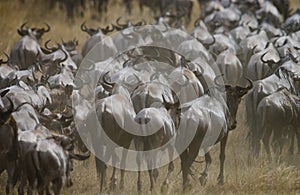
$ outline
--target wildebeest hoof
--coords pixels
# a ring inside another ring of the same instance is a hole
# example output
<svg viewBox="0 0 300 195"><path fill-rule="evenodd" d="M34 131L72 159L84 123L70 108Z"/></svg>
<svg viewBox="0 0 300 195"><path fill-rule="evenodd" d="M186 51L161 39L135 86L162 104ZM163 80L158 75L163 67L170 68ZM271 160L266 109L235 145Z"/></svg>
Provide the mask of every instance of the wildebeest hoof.
<svg viewBox="0 0 300 195"><path fill-rule="evenodd" d="M137 184L137 190L139 193L142 192L142 182L138 181Z"/></svg>
<svg viewBox="0 0 300 195"><path fill-rule="evenodd" d="M67 181L66 186L69 187L73 186L73 184L72 180L68 180L70 181Z"/></svg>
<svg viewBox="0 0 300 195"><path fill-rule="evenodd" d="M120 189L123 190L124 188L124 180L121 180L120 183Z"/></svg>
<svg viewBox="0 0 300 195"><path fill-rule="evenodd" d="M218 177L218 184L220 185L224 185L224 178L222 177Z"/></svg>
<svg viewBox="0 0 300 195"><path fill-rule="evenodd" d="M169 184L169 180L168 179L164 181L162 185L163 186L168 186Z"/></svg>
<svg viewBox="0 0 300 195"><path fill-rule="evenodd" d="M189 183L188 183L184 185L183 188L183 192L187 192L193 189L193 186Z"/></svg>
<svg viewBox="0 0 300 195"><path fill-rule="evenodd" d="M169 182L168 181L164 181L161 187L161 194L166 194L168 187Z"/></svg>
<svg viewBox="0 0 300 195"><path fill-rule="evenodd" d="M110 191L114 191L116 188L117 184L117 180L118 179L114 178L112 180L111 178L110 187Z"/></svg>
<svg viewBox="0 0 300 195"><path fill-rule="evenodd" d="M203 187L207 182L207 175L203 173L202 173L200 177L199 178L200 183Z"/></svg>
<svg viewBox="0 0 300 195"><path fill-rule="evenodd" d="M152 173L154 178L155 183L156 182L158 177L159 173L157 169L154 169Z"/></svg>

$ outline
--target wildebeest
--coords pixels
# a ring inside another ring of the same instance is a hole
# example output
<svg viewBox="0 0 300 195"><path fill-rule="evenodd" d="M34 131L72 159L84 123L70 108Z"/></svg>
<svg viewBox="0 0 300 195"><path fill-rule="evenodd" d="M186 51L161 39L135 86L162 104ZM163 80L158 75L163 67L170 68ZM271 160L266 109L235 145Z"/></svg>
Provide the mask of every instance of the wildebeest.
<svg viewBox="0 0 300 195"><path fill-rule="evenodd" d="M236 128L236 115L238 107L242 97L253 87L253 83L249 79L249 86L245 87L225 85L226 103L225 101L218 91L201 97L180 107L181 111L180 119L179 134L178 139L181 140L189 137L188 129L196 128L196 133L191 142L181 155L180 154L183 180L183 188L186 189L188 182L188 175L192 164L198 155L201 144L205 154L206 168L199 179L201 184L205 184L208 174L208 169L211 163L210 153L208 152L208 148L221 141L220 164L220 172L218 178L219 183L224 183L224 173L225 149L229 130L232 130ZM204 137L207 133L212 135L216 134L218 135L217 140L204 140ZM223 88L225 87L217 83L217 76L215 82L218 86ZM205 142L203 146L203 139Z"/></svg>
<svg viewBox="0 0 300 195"><path fill-rule="evenodd" d="M107 81L104 75L102 86L112 94L111 96L101 99L96 102L96 111L98 119L102 127L108 138L114 141L118 146L123 147L128 149L133 138L131 134L124 130L130 122L134 120L135 114L129 92L126 87L121 84L117 86L114 84ZM103 146L112 147L111 145L106 145L107 140L104 136L104 134L98 131L97 127L89 127L94 129L95 134L92 137L92 143L95 151L104 152ZM106 173L106 166L104 162L96 157L96 166L98 174L100 178L100 190L103 190ZM113 163L116 163L116 159L115 148L111 148L100 155L108 161L112 156ZM115 177L115 167L111 179L111 187L114 187ZM121 170L121 188L124 183L124 170ZM121 163L125 164L124 163L122 158ZM98 142L101 140L101 143ZM116 109L118 110L116 113Z"/></svg>
<svg viewBox="0 0 300 195"><path fill-rule="evenodd" d="M282 87L273 93L268 96L263 98L260 102L257 107L257 111L256 115L258 124L257 127L258 128L257 141L262 140L267 153L269 158L271 158L270 141L271 136L273 132L274 148L274 153L279 156L282 152L284 141L284 137L288 134L289 128L296 133L298 142L299 142L299 132L298 128L299 122L299 97L289 92L286 88ZM255 142L256 151L258 152L260 147L260 142ZM298 150L300 145L298 144Z"/></svg>
<svg viewBox="0 0 300 195"><path fill-rule="evenodd" d="M100 28L100 27L96 29L91 28L87 28L84 22L81 26L81 30L89 34L90 38L86 41L82 48L82 56L85 57L92 48L98 43L104 39L106 34L113 31L114 29L114 27L113 27L110 29L108 25L106 28Z"/></svg>
<svg viewBox="0 0 300 195"><path fill-rule="evenodd" d="M46 189L47 194L48 192L50 183L52 183L52 189L55 195L59 193L65 181L68 187L72 185L70 174L72 167L71 160L74 159L79 160L83 160L87 159L91 155L84 155L74 154L72 150L72 141L70 138L62 136L57 137L53 136L54 140L51 139L39 140L35 148L31 154L32 164L34 165L35 171L34 173L26 173L28 174L37 175L38 184L37 188L39 193L43 193Z"/></svg>
<svg viewBox="0 0 300 195"><path fill-rule="evenodd" d="M169 184L169 177L174 168L173 161L174 146L174 142L172 143L168 143L169 141L176 136L176 132L174 123L166 108L162 105L157 107L145 108L138 112L134 120L140 125L140 132L142 136L135 136L134 141L136 150L141 151L147 151L155 149L162 147L166 150L168 150L169 159L170 163L169 163L167 176L163 184ZM156 167L157 159L157 151L155 151L146 156L150 181L150 190L152 191L154 187L154 183L157 179L158 175L158 171ZM138 165L138 175L137 188L138 192L142 192L142 184L140 172L140 165L142 162L142 154L138 153L136 161ZM163 147L167 142L169 145L169 147ZM151 132L155 130L152 134Z"/></svg>
<svg viewBox="0 0 300 195"><path fill-rule="evenodd" d="M16 161L18 158L18 128L16 122L11 114L12 114L14 110L14 106L12 100L5 95L10 91L7 89L0 92L0 111L1 115L0 120L0 139L1 143L0 148L0 175L5 169L8 176L6 188L6 193L8 194L11 192L12 188L16 183Z"/></svg>
<svg viewBox="0 0 300 195"><path fill-rule="evenodd" d="M47 23L46 26L48 28L28 28L24 29L26 23L23 23L18 31L19 35L22 36L22 39L15 43L11 51L9 64L13 66L17 67L21 70L27 69L30 66L36 63L38 55L38 54L42 53L42 51L40 47L41 39L44 33L49 32L51 28Z"/></svg>

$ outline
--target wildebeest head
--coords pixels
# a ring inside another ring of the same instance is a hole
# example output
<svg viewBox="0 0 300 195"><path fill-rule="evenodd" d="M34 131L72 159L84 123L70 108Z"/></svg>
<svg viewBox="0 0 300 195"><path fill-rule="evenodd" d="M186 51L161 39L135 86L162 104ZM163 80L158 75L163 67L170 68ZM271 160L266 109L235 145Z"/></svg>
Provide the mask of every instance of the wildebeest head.
<svg viewBox="0 0 300 195"><path fill-rule="evenodd" d="M6 97L6 95L9 91L9 89L6 89L0 93L0 125L2 125L7 121L14 109L13 103L11 99L8 97Z"/></svg>
<svg viewBox="0 0 300 195"><path fill-rule="evenodd" d="M66 51L62 48L63 46L59 44L58 45L57 47L49 47L48 44L51 41L49 40L45 42L45 46L47 50L44 51L48 52L48 53L40 58L37 63L38 64L41 71L44 75L51 76L57 74L61 71L62 68L61 63L65 62L68 58L69 57ZM55 53L59 54L60 51L65 56L61 57L60 55L55 56Z"/></svg>
<svg viewBox="0 0 300 195"><path fill-rule="evenodd" d="M26 22L21 25L20 29L17 30L19 34L19 35L24 36L28 35L32 35L39 41L40 41L42 36L43 36L43 34L50 31L51 29L50 25L46 23L45 22L46 28L26 28L25 30L25 25L28 23Z"/></svg>
<svg viewBox="0 0 300 195"><path fill-rule="evenodd" d="M81 30L84 32L88 33L91 37L92 36L100 32L104 34L105 35L109 33L109 32L113 32L115 28L112 24L112 26L111 29L108 25L106 28L100 28L100 27L96 29L90 28L89 28L84 24L87 22L84 22L81 26Z"/></svg>
<svg viewBox="0 0 300 195"><path fill-rule="evenodd" d="M9 56L5 53L3 54L6 56L7 60L5 61L4 59L0 59L0 66L3 64L7 64L9 60Z"/></svg>
<svg viewBox="0 0 300 195"><path fill-rule="evenodd" d="M136 23L134 23L128 20L127 22L122 24L121 21L120 23L121 18L120 16L116 21L116 25L113 24L113 26L116 30L120 31L130 27L134 27L146 25L146 21L144 20L140 21Z"/></svg>
<svg viewBox="0 0 300 195"><path fill-rule="evenodd" d="M236 127L237 122L236 121L236 116L238 108L240 102L242 97L253 87L253 81L247 78L246 79L249 83L250 84L246 87L237 86L225 85L226 101L229 113L228 114L228 120L229 130L235 129ZM222 88L224 89L224 85L223 85L217 82L218 78L222 77L224 75L219 75L221 76L217 76L214 81L216 85L219 89Z"/></svg>
<svg viewBox="0 0 300 195"><path fill-rule="evenodd" d="M62 43L66 50L70 53L74 51L76 51L76 47L78 46L78 39L77 41L74 37L74 39L66 42L62 39Z"/></svg>

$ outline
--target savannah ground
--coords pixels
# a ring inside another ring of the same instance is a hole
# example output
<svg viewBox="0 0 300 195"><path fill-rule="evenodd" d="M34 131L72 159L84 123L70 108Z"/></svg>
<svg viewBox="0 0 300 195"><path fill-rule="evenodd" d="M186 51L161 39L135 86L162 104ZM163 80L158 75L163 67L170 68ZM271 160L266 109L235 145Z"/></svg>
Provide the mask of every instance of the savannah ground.
<svg viewBox="0 0 300 195"><path fill-rule="evenodd" d="M246 138L248 130L246 125L245 108L244 103L242 100L238 114L238 126L235 131L230 132L228 143L226 150L225 173L225 185L217 185L217 178L219 170L219 145L216 145L211 151L213 161L209 173L209 178L206 186L201 186L198 178L204 168L204 164L194 163L193 169L194 179L191 178L192 188L185 194L295 194L300 194L300 159L295 148L295 155L288 155L286 148L282 158L278 161L269 162L265 155L265 151L262 150L263 155L257 160L249 155L249 150ZM29 21L28 26L41 26L45 22L51 23L52 30L44 36L43 43L50 38L53 44L62 40L60 39L69 40L75 38L79 40L79 50L88 37L88 35L80 30L80 26L83 21L87 21L87 25L95 28L99 26L103 27L110 23L115 21L119 16L126 17L125 8L120 4L121 0L116 0L110 1L108 14L98 21L91 20L91 15L88 10L83 19L77 15L74 23L66 20L66 16L58 7L49 12L47 1L27 0L25 5L20 4L18 0L0 0L0 11L1 15L0 24L0 52L4 52L9 53L14 43L21 37L17 34L17 30L23 22ZM61 194L99 194L99 183L95 169L94 158L92 157L85 163L76 163L72 175L74 185L70 188L64 188ZM182 194L180 164L178 158L175 162L175 169L172 175L170 184L167 190L161 191L161 185L167 172L167 167L160 168L159 177L153 194ZM126 172L125 179L125 189L121 191L117 189L113 194L137 194L136 188L137 173L133 172ZM149 22L153 21L150 11L146 9L142 16L135 1L132 15L126 18L136 20L143 18ZM143 186L143 194L150 194L149 189L148 171L142 174ZM0 194L5 194L6 176L4 172L0 177ZM199 14L199 5L194 6L191 24L196 19ZM292 8L300 7L299 1L292 1ZM109 166L107 177L108 181L112 169ZM192 29L192 24L188 26L188 30ZM205 160L201 156L198 160ZM121 173L117 172L119 179ZM12 194L17 194L16 189ZM4 54L0 54L3 58Z"/></svg>

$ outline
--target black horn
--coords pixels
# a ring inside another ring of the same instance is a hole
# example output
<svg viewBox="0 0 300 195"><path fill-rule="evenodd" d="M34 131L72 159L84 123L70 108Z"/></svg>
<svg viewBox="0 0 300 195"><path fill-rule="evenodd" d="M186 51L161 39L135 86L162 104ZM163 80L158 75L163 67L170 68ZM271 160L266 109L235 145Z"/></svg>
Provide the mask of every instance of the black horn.
<svg viewBox="0 0 300 195"><path fill-rule="evenodd" d="M3 52L7 59L5 62L3 59L0 59L0 65L3 64L4 64L8 63L9 59L8 53L7 55L5 52Z"/></svg>
<svg viewBox="0 0 300 195"><path fill-rule="evenodd" d="M261 57L262 58L260 58L262 62L268 64L268 61L266 61L263 59L264 57L267 53L266 51Z"/></svg>
<svg viewBox="0 0 300 195"><path fill-rule="evenodd" d="M245 88L248 89L249 89L249 90L253 88L253 84L254 85L252 80L249 78L245 77L245 79L249 82L249 86Z"/></svg>
<svg viewBox="0 0 300 195"><path fill-rule="evenodd" d="M113 32L115 30L115 26L113 25L111 25L111 30L109 24L106 28L101 28L101 30L103 33L104 34L108 34L106 33Z"/></svg>
<svg viewBox="0 0 300 195"><path fill-rule="evenodd" d="M41 29L45 32L49 32L51 29L50 25L48 23L44 23L46 26L46 30L45 28Z"/></svg>
<svg viewBox="0 0 300 195"><path fill-rule="evenodd" d="M85 32L87 32L87 28L85 24L86 22L86 21L82 23L81 26L81 30Z"/></svg>
<svg viewBox="0 0 300 195"><path fill-rule="evenodd" d="M24 29L25 25L29 22L26 22L22 24L20 28L21 29L19 29L16 31L20 34L19 35L23 36L27 34L27 29Z"/></svg>
<svg viewBox="0 0 300 195"><path fill-rule="evenodd" d="M67 52L63 49L61 49L63 52L65 56L65 57L59 60L59 63L61 63L67 60L68 56Z"/></svg>
<svg viewBox="0 0 300 195"><path fill-rule="evenodd" d="M57 49L59 48L51 47L48 45L51 40L50 39L46 41L44 45L46 49L53 52L54 51L59 50Z"/></svg>

